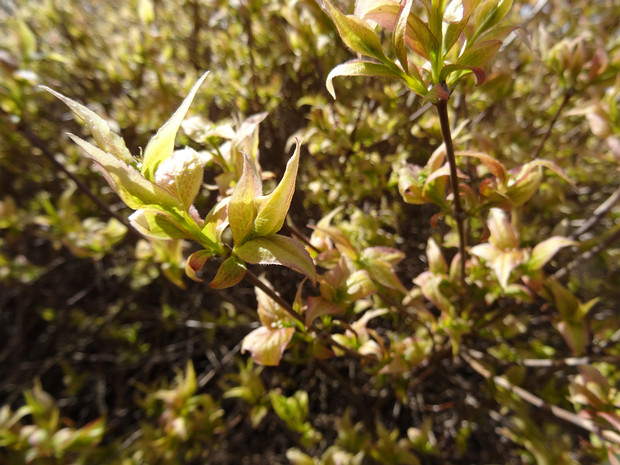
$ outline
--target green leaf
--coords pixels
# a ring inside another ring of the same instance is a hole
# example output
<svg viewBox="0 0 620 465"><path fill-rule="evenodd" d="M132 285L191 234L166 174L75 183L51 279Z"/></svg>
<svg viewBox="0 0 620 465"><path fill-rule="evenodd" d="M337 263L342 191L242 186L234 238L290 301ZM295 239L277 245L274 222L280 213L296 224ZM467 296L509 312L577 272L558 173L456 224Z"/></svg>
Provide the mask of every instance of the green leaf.
<svg viewBox="0 0 620 465"><path fill-rule="evenodd" d="M159 210L151 209L138 209L129 218L131 224L139 233L146 237L163 240L180 239L188 239L190 235L172 216Z"/></svg>
<svg viewBox="0 0 620 465"><path fill-rule="evenodd" d="M430 271L434 274L446 274L448 271L448 267L444 257L439 247L433 238L431 236L427 243L426 253L429 267L429 271Z"/></svg>
<svg viewBox="0 0 620 465"><path fill-rule="evenodd" d="M282 179L273 192L266 196L260 196L255 199L257 213L254 221L253 230L254 235L260 237L268 236L277 233L282 227L286 218L295 189L296 179L300 155L300 141L297 139L295 151L293 155L288 162Z"/></svg>
<svg viewBox="0 0 620 465"><path fill-rule="evenodd" d="M243 340L241 351L244 352L249 351L255 362L261 365L271 366L275 366L279 365L281 358L295 331L295 328L291 327L273 329L262 326L249 333Z"/></svg>
<svg viewBox="0 0 620 465"><path fill-rule="evenodd" d="M323 315L336 314L344 313L345 310L337 305L329 301L323 297L319 296L320 297L308 297L307 309L305 316L305 324L307 328L312 324L315 319Z"/></svg>
<svg viewBox="0 0 620 465"><path fill-rule="evenodd" d="M136 169L128 165L121 160L70 133L69 137L85 151L89 154L108 182L126 205L135 210L150 206L154 206L166 208L173 210L181 207L179 200L162 188L144 178Z"/></svg>
<svg viewBox="0 0 620 465"><path fill-rule="evenodd" d="M209 286L216 289L224 289L235 285L241 281L245 275L246 271L245 264L233 255L227 259L221 264L215 277Z"/></svg>
<svg viewBox="0 0 620 465"><path fill-rule="evenodd" d="M27 60L31 59L36 51L37 46L36 37L32 31L28 26L22 19L18 17L17 20L18 31L21 44L22 59Z"/></svg>
<svg viewBox="0 0 620 465"><path fill-rule="evenodd" d="M204 169L196 152L191 147L173 152L171 156L162 162L155 173L154 180L156 184L170 192L182 202L185 211L188 211L200 189L202 184Z"/></svg>
<svg viewBox="0 0 620 465"><path fill-rule="evenodd" d="M241 245L251 232L257 212L256 209L255 199L262 195L262 186L259 174L251 160L246 156L244 156L244 164L242 174L233 191L228 208L228 215L231 230L235 244Z"/></svg>
<svg viewBox="0 0 620 465"><path fill-rule="evenodd" d="M533 249L529 260L527 264L530 270L540 270L556 253L560 249L564 247L578 244L574 241L560 236L554 236L536 245Z"/></svg>
<svg viewBox="0 0 620 465"><path fill-rule="evenodd" d="M473 13L472 21L474 33L470 40L473 40L482 33L490 29L490 28L498 23L507 15L511 8L513 0L484 0L476 9Z"/></svg>
<svg viewBox="0 0 620 465"><path fill-rule="evenodd" d="M202 282L203 280L197 276L197 272L201 270L207 261L212 255L212 251L205 249L195 252L189 256L186 262L185 269L186 275L191 279L198 282Z"/></svg>
<svg viewBox="0 0 620 465"><path fill-rule="evenodd" d="M306 275L314 284L317 276L314 264L309 254L299 242L291 238L277 234L267 237L251 239L239 246L235 246L234 253L241 259L248 263L265 265L270 264L285 266Z"/></svg>
<svg viewBox="0 0 620 465"><path fill-rule="evenodd" d="M176 136L182 122L200 86L206 78L209 72L205 72L198 80L191 89L188 95L172 116L157 132L149 142L145 148L142 167L142 173L147 179L152 180L159 165L173 153Z"/></svg>
<svg viewBox="0 0 620 465"><path fill-rule="evenodd" d="M438 52L439 47L439 43L437 38L429 28L430 27L415 14L408 17L407 30L405 37L406 42L412 49L416 53L430 61L432 56Z"/></svg>
<svg viewBox="0 0 620 465"><path fill-rule="evenodd" d="M370 76L381 77L400 78L404 79L404 74L400 71L398 72L383 64L362 60L354 59L339 65L331 70L326 80L326 86L328 91L335 100L336 97L333 85L333 78L343 76ZM413 81L415 87L414 92L419 93L427 91L422 84L417 85L411 78L406 82L409 86L409 81Z"/></svg>
<svg viewBox="0 0 620 465"><path fill-rule="evenodd" d="M406 73L409 69L406 43L405 39L406 35L408 20L411 11L413 0L405 0L401 5L393 35L393 41L396 55Z"/></svg>
<svg viewBox="0 0 620 465"><path fill-rule="evenodd" d="M131 155L125 144L124 140L118 135L112 131L108 123L94 112L86 107L43 85L42 88L64 102L77 117L85 123L100 149L112 155L127 164L132 165L137 162Z"/></svg>
<svg viewBox="0 0 620 465"><path fill-rule="evenodd" d="M458 59L456 64L462 66L469 68L473 70L483 68L496 54L503 43L499 40L488 40L486 41L480 42L466 48L462 55Z"/></svg>
<svg viewBox="0 0 620 465"><path fill-rule="evenodd" d="M321 7L333 21L343 42L352 50L358 53L375 58L383 62L389 61L383 51L379 37L369 25L361 19L352 15L345 15L336 8L330 0L318 0Z"/></svg>
<svg viewBox="0 0 620 465"><path fill-rule="evenodd" d="M373 281L390 289L396 290L403 293L407 293L406 289L388 262L381 260L369 260L363 263L363 267L368 273Z"/></svg>

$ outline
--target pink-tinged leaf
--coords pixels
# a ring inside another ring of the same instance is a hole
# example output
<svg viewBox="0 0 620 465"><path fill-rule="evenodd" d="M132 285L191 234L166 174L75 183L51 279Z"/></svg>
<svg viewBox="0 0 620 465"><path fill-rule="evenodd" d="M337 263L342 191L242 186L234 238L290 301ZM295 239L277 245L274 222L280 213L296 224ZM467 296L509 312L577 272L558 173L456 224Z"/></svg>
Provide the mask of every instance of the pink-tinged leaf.
<svg viewBox="0 0 620 465"><path fill-rule="evenodd" d="M488 225L490 232L489 242L495 247L500 250L506 250L513 249L519 246L519 241L517 233L511 224L506 214L503 210L496 208L491 208L489 215Z"/></svg>
<svg viewBox="0 0 620 465"><path fill-rule="evenodd" d="M256 198L255 203L257 212L253 227L253 235L260 237L269 236L278 232L282 227L286 218L295 189L295 185L300 155L300 141L296 141L296 147L293 155L288 162L282 179L273 192L266 196L260 196Z"/></svg>
<svg viewBox="0 0 620 465"><path fill-rule="evenodd" d="M444 280L444 278L427 271L428 272L424 272L414 279L414 283L419 286L425 298L427 299L443 312L449 312L452 306L447 296L442 293L440 289L440 285Z"/></svg>
<svg viewBox="0 0 620 465"><path fill-rule="evenodd" d="M305 321L306 327L309 327L315 319L323 315L337 314L344 313L344 309L322 297L308 297L308 302L305 317Z"/></svg>
<svg viewBox="0 0 620 465"><path fill-rule="evenodd" d="M377 246L373 247L369 247L363 250L360 257L361 261L368 260L380 260L388 263L393 266L397 265L400 262L406 257L405 253L397 249L391 247L381 246Z"/></svg>
<svg viewBox="0 0 620 465"><path fill-rule="evenodd" d="M422 170L419 166L410 164L405 164L398 170L398 188L401 195L406 203L415 204L422 204L426 203L426 199L424 198L422 190L423 186L422 182L420 181L420 177Z"/></svg>
<svg viewBox="0 0 620 465"><path fill-rule="evenodd" d="M348 76L352 77L359 76L371 76L395 78L403 78L403 73L395 67L393 69L379 63L355 59L341 64L331 70L326 80L326 86L328 91L333 98L336 99L335 90L333 84L334 77ZM426 91L421 83L416 89Z"/></svg>
<svg viewBox="0 0 620 465"><path fill-rule="evenodd" d="M200 86L206 78L209 73L205 72L198 80L191 89L188 95L172 116L157 132L151 139L145 148L142 167L142 173L147 179L152 180L159 165L171 155L174 149L175 139L181 124Z"/></svg>
<svg viewBox="0 0 620 465"><path fill-rule="evenodd" d="M209 286L215 289L224 289L235 285L241 281L245 275L246 271L245 264L236 257L232 255L221 264L215 277Z"/></svg>
<svg viewBox="0 0 620 465"><path fill-rule="evenodd" d="M275 366L279 365L281 358L295 331L293 327L273 329L261 326L250 333L243 339L241 351L244 352L249 351L257 364L268 366Z"/></svg>
<svg viewBox="0 0 620 465"><path fill-rule="evenodd" d="M523 204L532 197L540 185L543 177L542 170L540 167L529 166L529 164L521 168L516 177L516 181L513 182L512 169L511 172L511 176L509 176L508 187L504 195L509 199L513 206L519 206Z"/></svg>
<svg viewBox="0 0 620 465"><path fill-rule="evenodd" d="M211 251L204 249L191 254L188 258L186 262L185 269L186 275L191 279L198 282L204 281L196 275L201 270L207 261L212 255Z"/></svg>
<svg viewBox="0 0 620 465"><path fill-rule="evenodd" d="M317 231L324 233L333 240L338 250L342 253L346 254L349 258L353 259L357 259L357 253L355 249L351 244L343 233L338 228L331 226L320 226L320 222L317 226L311 227Z"/></svg>
<svg viewBox="0 0 620 465"><path fill-rule="evenodd" d="M483 68L496 54L499 50L502 44L502 42L498 40L487 40L489 41L479 42L467 48L458 59L456 64L467 67L473 70L475 68Z"/></svg>
<svg viewBox="0 0 620 465"><path fill-rule="evenodd" d="M271 328L281 327L285 323L291 323L291 316L275 301L266 293L256 286L255 290L258 306L257 312L262 325ZM268 287L272 289L272 286L265 279L261 278L261 279Z"/></svg>
<svg viewBox="0 0 620 465"><path fill-rule="evenodd" d="M255 199L262 195L262 186L259 174L256 170L255 166L247 156L244 156L244 165L242 174L233 191L228 208L228 212L229 222L234 242L239 245L248 237L252 229L257 212L256 211Z"/></svg>
<svg viewBox="0 0 620 465"><path fill-rule="evenodd" d="M407 290L399 279L389 263L381 260L368 260L363 263L363 267L368 273L373 281L389 289L392 289L406 294Z"/></svg>
<svg viewBox="0 0 620 465"><path fill-rule="evenodd" d="M157 169L154 176L154 182L161 187L167 190L181 201L185 210L189 210L202 185L204 169L197 153L191 148L176 151L169 157L162 162Z"/></svg>
<svg viewBox="0 0 620 465"><path fill-rule="evenodd" d="M522 263L525 257L525 253L520 250L514 250L510 251L501 251L496 258L491 264L491 266L498 279L500 285L504 290L508 285L508 281L513 270Z"/></svg>
<svg viewBox="0 0 620 465"><path fill-rule="evenodd" d="M562 248L567 246L576 245L576 242L561 236L554 236L538 244L533 248L528 264L528 268L532 270L539 270Z"/></svg>
<svg viewBox="0 0 620 465"><path fill-rule="evenodd" d="M317 276L315 267L311 257L302 245L296 240L285 236L277 235L273 235L268 237L251 239L239 246L235 246L234 251L237 256L248 263L266 265L281 265L302 273L315 283Z"/></svg>
<svg viewBox="0 0 620 465"><path fill-rule="evenodd" d="M132 165L137 161L131 155L125 144L124 140L118 135L112 131L108 123L91 110L84 106L43 85L42 88L64 102L78 118L82 120L88 128L100 149L111 154L116 158L127 164Z"/></svg>
<svg viewBox="0 0 620 465"><path fill-rule="evenodd" d="M375 58L383 62L389 61L383 51L379 37L369 25L361 19L352 15L345 15L336 8L330 0L318 0L321 7L333 21L343 42L353 51L361 54Z"/></svg>
<svg viewBox="0 0 620 465"><path fill-rule="evenodd" d="M102 173L107 181L126 205L135 210L150 206L155 206L173 209L181 208L180 201L173 196L169 192L144 178L136 169L109 153L103 151L91 144L69 133L70 138L84 150L94 161L96 166Z"/></svg>
<svg viewBox="0 0 620 465"><path fill-rule="evenodd" d="M477 41L482 42L494 40L498 40L502 41L512 32L521 29L527 36L527 31L524 27L510 25L494 28L486 32L482 35L478 37Z"/></svg>
<svg viewBox="0 0 620 465"><path fill-rule="evenodd" d="M163 240L180 239L187 239L191 237L190 233L184 230L183 226L170 215L159 210L151 209L139 209L129 216L129 220L132 225L138 232L146 237Z"/></svg>
<svg viewBox="0 0 620 465"><path fill-rule="evenodd" d="M416 53L429 61L432 55L438 52L439 46L438 40L429 28L430 27L415 14L408 17L407 28L405 39L410 48Z"/></svg>
<svg viewBox="0 0 620 465"><path fill-rule="evenodd" d="M371 280L369 273L365 270L359 270L354 272L346 278L344 285L346 292L346 296L345 301L354 302L377 292L376 287Z"/></svg>
<svg viewBox="0 0 620 465"><path fill-rule="evenodd" d="M494 158L487 154L478 152L466 151L458 151L454 154L458 156L463 156L476 158L480 160L494 176L498 178L502 184L506 183L508 178L506 170L502 164Z"/></svg>
<svg viewBox="0 0 620 465"><path fill-rule="evenodd" d="M436 274L446 274L448 271L448 267L444 257L439 247L433 238L429 238L427 244L426 253L430 272Z"/></svg>
<svg viewBox="0 0 620 465"><path fill-rule="evenodd" d="M611 424L616 430L620 432L620 417L618 414L611 412L597 412L598 415L603 418Z"/></svg>
<svg viewBox="0 0 620 465"><path fill-rule="evenodd" d="M528 167L532 167L541 166L546 168L553 172L568 183L574 188L577 186L575 184L557 164L551 161L542 159L538 159L531 162L526 165Z"/></svg>
<svg viewBox="0 0 620 465"><path fill-rule="evenodd" d="M215 205L208 214L204 221L204 225L201 232L205 236L216 244L221 244L221 236L223 231L228 225L228 206L230 201L230 197L226 197Z"/></svg>
<svg viewBox="0 0 620 465"><path fill-rule="evenodd" d="M413 4L413 0L405 0L401 5L393 35L394 48L397 56L405 72L408 72L408 63L407 50L405 38L407 29L408 20L411 10Z"/></svg>
<svg viewBox="0 0 620 465"><path fill-rule="evenodd" d="M450 95L446 90L441 84L435 84L424 96L424 100L429 102L436 103L441 100L445 101L449 99Z"/></svg>

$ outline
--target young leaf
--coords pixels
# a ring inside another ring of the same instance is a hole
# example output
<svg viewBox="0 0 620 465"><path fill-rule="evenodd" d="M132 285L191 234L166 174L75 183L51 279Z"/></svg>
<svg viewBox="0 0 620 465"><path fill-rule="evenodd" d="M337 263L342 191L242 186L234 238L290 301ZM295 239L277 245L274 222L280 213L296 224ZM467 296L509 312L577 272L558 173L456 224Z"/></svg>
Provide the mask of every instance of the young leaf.
<svg viewBox="0 0 620 465"><path fill-rule="evenodd" d="M132 209L137 210L149 206L155 206L174 209L181 207L179 200L172 196L169 192L144 178L136 169L128 165L121 160L70 133L69 137L85 151L89 154L110 185L117 193L123 202Z"/></svg>
<svg viewBox="0 0 620 465"><path fill-rule="evenodd" d="M319 0L319 4L335 24L339 34L343 41L349 48L355 52L378 59L379 61L386 62L390 60L384 54L379 37L370 26L358 17L351 15L345 15L336 8L330 0Z"/></svg>
<svg viewBox="0 0 620 465"><path fill-rule="evenodd" d="M294 192L300 154L300 141L297 141L295 151L293 155L288 162L282 179L273 192L266 196L258 196L255 201L257 212L254 222L253 229L253 234L259 237L269 236L278 232L282 227L289 209Z"/></svg>
<svg viewBox="0 0 620 465"><path fill-rule="evenodd" d="M485 165L491 174L498 178L501 183L504 184L507 182L507 172L504 166L498 161L494 158L487 154L478 152L466 151L457 151L456 154L458 156L465 156L477 158Z"/></svg>
<svg viewBox="0 0 620 465"><path fill-rule="evenodd" d="M507 250L515 248L519 246L519 241L517 233L511 224L507 216L503 210L496 208L491 208L489 215L488 225L490 232L489 242L499 250Z"/></svg>
<svg viewBox="0 0 620 465"><path fill-rule="evenodd" d="M291 327L273 329L262 326L249 333L243 340L241 351L244 352L249 351L255 362L261 365L271 366L275 366L279 365L281 358L295 331L295 328Z"/></svg>
<svg viewBox="0 0 620 465"><path fill-rule="evenodd" d="M216 289L224 289L235 285L241 281L245 275L246 271L245 264L236 257L232 255L221 264L215 277L209 286Z"/></svg>
<svg viewBox="0 0 620 465"><path fill-rule="evenodd" d="M333 98L336 98L333 82L334 77L347 76L372 76L398 78L405 79L404 74L396 67L393 69L383 64L367 61L355 59L341 64L331 70L326 80L326 86L328 91ZM427 91L422 83L411 77L405 82L415 92L421 94Z"/></svg>
<svg viewBox="0 0 620 465"><path fill-rule="evenodd" d="M184 118L200 86L206 78L209 72L205 72L193 86L181 105L172 116L157 132L149 142L145 148L142 167L142 173L147 179L152 180L159 165L172 154L177 133Z"/></svg>
<svg viewBox="0 0 620 465"><path fill-rule="evenodd" d="M269 237L257 238L253 238L238 246L235 246L234 251L238 257L248 263L265 265L270 264L281 265L297 271L305 275L314 283L317 276L314 264L309 254L298 241L288 237L275 234Z"/></svg>
<svg viewBox="0 0 620 465"><path fill-rule="evenodd" d="M202 269L205 264L212 254L210 250L204 249L199 251L195 252L189 256L186 262L185 269L186 275L191 279L198 282L204 281L195 274Z"/></svg>
<svg viewBox="0 0 620 465"><path fill-rule="evenodd" d="M401 5L393 35L394 48L397 56L405 72L408 72L408 61L406 43L405 39L406 35L408 20L413 2L413 0L405 0Z"/></svg>
<svg viewBox="0 0 620 465"><path fill-rule="evenodd" d="M305 323L306 327L310 326L316 318L323 315L344 313L344 309L322 297L318 297L308 297L308 302L305 317Z"/></svg>
<svg viewBox="0 0 620 465"><path fill-rule="evenodd" d="M159 210L151 209L137 209L133 214L129 216L129 220L133 227L141 234L146 237L163 240L180 239L186 239L190 237L190 234L184 230L182 226L170 215Z"/></svg>
<svg viewBox="0 0 620 465"><path fill-rule="evenodd" d="M191 147L171 153L173 154L160 164L155 173L154 180L156 184L170 192L182 202L185 211L188 211L200 189L202 183L204 170L196 152Z"/></svg>
<svg viewBox="0 0 620 465"><path fill-rule="evenodd" d="M554 236L536 245L533 249L529 260L527 264L530 270L540 270L555 254L561 248L572 245L576 245L576 242L561 236Z"/></svg>
<svg viewBox="0 0 620 465"><path fill-rule="evenodd" d="M257 214L256 209L255 199L262 195L262 186L259 174L251 160L246 156L244 156L244 165L242 174L235 187L228 207L228 213L230 226L235 244L241 245L251 232Z"/></svg>
<svg viewBox="0 0 620 465"><path fill-rule="evenodd" d="M131 155L125 144L124 140L118 135L112 131L108 123L94 112L86 107L43 85L42 88L64 102L77 117L85 123L100 149L111 154L118 159L129 165L133 165L136 161Z"/></svg>

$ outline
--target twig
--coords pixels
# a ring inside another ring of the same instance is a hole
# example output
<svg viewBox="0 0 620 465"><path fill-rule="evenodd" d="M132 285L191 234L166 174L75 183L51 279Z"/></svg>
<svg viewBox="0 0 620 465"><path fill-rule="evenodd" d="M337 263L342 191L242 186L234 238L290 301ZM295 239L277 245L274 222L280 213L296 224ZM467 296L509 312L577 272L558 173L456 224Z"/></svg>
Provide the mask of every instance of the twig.
<svg viewBox="0 0 620 465"><path fill-rule="evenodd" d="M551 132L561 113L567 104L572 95L574 95L574 92L571 88L564 93L562 101L559 108L558 108L551 121L548 128L535 151L532 155L532 161L538 158L542 150L544 145L550 136Z"/></svg>
<svg viewBox="0 0 620 465"><path fill-rule="evenodd" d="M513 393L526 402L542 410L549 412L557 418L561 419L605 439L617 442L620 437L612 431L602 429L596 425L594 421L582 417L552 404L550 404L526 390L513 384L505 378L499 376L495 376L486 368L473 356L467 351L463 351L460 355L478 374L509 391Z"/></svg>
<svg viewBox="0 0 620 465"><path fill-rule="evenodd" d="M457 223L459 242L461 290L461 295L465 288L465 266L467 258L466 253L465 221L466 215L462 208L458 182L455 154L451 134L449 118L447 106L447 101L441 100L436 106L440 121L442 134L450 167L450 179L453 196L454 217Z"/></svg>
<svg viewBox="0 0 620 465"><path fill-rule="evenodd" d="M304 319L293 309L291 305L287 302L276 292L259 279L255 274L248 270L247 269L244 279L264 292L287 312L292 317L302 324L302 326L306 327ZM352 356L362 360L375 360L375 358L352 350L332 338L331 335L325 334L318 328L314 324L310 324L307 329L314 332L322 338L329 344Z"/></svg>
<svg viewBox="0 0 620 465"><path fill-rule="evenodd" d="M113 211L97 196L77 177L72 173L61 163L57 161L52 153L47 147L45 143L29 129L22 125L18 125L17 129L28 141L31 145L39 149L43 154L57 169L61 171L70 178L85 195L89 198L103 211L120 222L127 227L129 231L134 231L134 230L125 218Z"/></svg>
<svg viewBox="0 0 620 465"><path fill-rule="evenodd" d="M570 262L561 268L552 275L552 279L560 280L564 279L568 274L571 271L581 263L587 261L595 256L599 254L612 244L620 239L620 227L606 239L592 248L582 253Z"/></svg>
<svg viewBox="0 0 620 465"><path fill-rule="evenodd" d="M592 216L573 233L568 237L571 239L576 239L580 236L587 232L600 221L603 216L617 203L620 198L620 187L618 187L604 202L595 209Z"/></svg>

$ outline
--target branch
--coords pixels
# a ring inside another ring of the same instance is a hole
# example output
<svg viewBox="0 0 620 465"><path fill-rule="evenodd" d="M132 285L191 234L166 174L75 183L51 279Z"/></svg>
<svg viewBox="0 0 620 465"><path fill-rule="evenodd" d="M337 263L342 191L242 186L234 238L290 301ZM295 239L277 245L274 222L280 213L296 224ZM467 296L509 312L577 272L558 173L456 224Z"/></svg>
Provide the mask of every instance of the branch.
<svg viewBox="0 0 620 465"><path fill-rule="evenodd" d="M588 231L599 222L604 215L617 203L620 198L620 187L618 187L604 202L595 209L591 217L584 223L573 233L568 237L574 240Z"/></svg>
<svg viewBox="0 0 620 465"><path fill-rule="evenodd" d="M442 134L450 167L450 179L454 200L454 215L457 225L459 240L459 252L461 261L460 263L461 293L465 288L465 264L467 260L466 251L465 222L466 215L462 208L458 183L457 171L455 155L450 128L449 117L447 107L447 101L440 101L436 106L440 121Z"/></svg>
<svg viewBox="0 0 620 465"><path fill-rule="evenodd" d="M589 419L583 418L576 414L549 403L520 387L513 384L505 378L499 376L495 376L472 355L473 351L463 351L460 355L469 365L469 366L486 379L516 395L524 401L542 410L549 412L557 418L563 420L600 437L617 443L620 437L615 432L598 427L595 422Z"/></svg>
<svg viewBox="0 0 620 465"><path fill-rule="evenodd" d="M568 89L564 94L563 99L560 106L557 110L552 119L543 137L535 151L532 155L532 161L538 158L543 148L551 133L554 126L558 119L560 114L563 110L567 104L572 95L574 95L574 91Z"/></svg>

